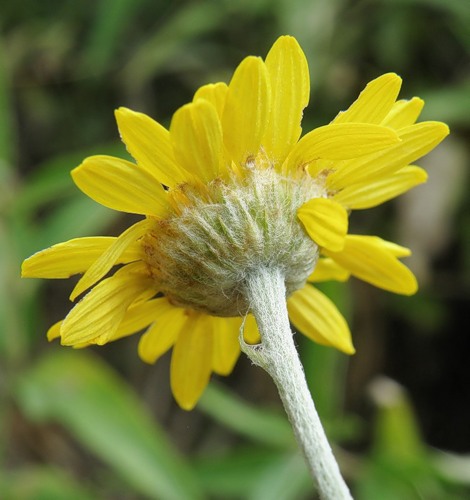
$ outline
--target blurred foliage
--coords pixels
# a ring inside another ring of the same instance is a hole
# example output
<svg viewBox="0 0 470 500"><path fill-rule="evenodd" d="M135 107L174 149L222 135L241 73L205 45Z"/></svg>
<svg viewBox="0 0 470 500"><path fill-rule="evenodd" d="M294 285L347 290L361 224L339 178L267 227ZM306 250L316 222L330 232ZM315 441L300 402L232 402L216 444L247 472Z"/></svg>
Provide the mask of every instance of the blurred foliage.
<svg viewBox="0 0 470 500"><path fill-rule="evenodd" d="M396 237L416 250L411 265L424 285L418 297L402 299L354 282L348 287L329 284L324 288L350 319L358 353L352 360L296 336L309 383L346 477L358 499L461 499L470 497L470 414L468 382L470 267L470 215L468 193L468 137L470 130L470 3L460 0L177 0L64 0L24 1L2 3L0 22L0 352L0 493L1 499L174 498L315 499L315 493L269 378L242 359L231 377L209 388L197 409L188 415L175 407L168 392L167 357L151 368L138 361L133 338L93 351L71 351L48 345L43 336L49 325L66 314L71 283L22 281L18 277L21 260L35 251L71 237L118 233L127 223L118 215L86 199L73 185L69 173L84 157L95 153L127 155L118 139L111 111L121 105L143 111L166 124L177 107L185 103L200 84L228 79L235 65L247 54L264 55L280 33L296 35L309 58L312 80L312 106L306 111L304 129L327 122L346 107L368 80L386 71L396 71L404 77L403 97L419 95L427 99L423 119L446 120L454 135L421 163L431 171L430 184L376 211L353 214L353 230ZM369 397L365 387L381 373L398 380L408 391L390 381L375 382Z"/></svg>

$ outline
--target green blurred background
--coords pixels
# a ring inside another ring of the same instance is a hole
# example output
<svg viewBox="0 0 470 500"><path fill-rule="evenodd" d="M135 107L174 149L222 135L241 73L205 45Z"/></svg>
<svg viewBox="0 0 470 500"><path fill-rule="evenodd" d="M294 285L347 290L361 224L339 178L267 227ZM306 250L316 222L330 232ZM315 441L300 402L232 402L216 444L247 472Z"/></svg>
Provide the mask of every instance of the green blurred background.
<svg viewBox="0 0 470 500"><path fill-rule="evenodd" d="M419 164L430 172L430 181L400 199L373 210L353 213L353 232L377 234L411 247L415 254L407 261L418 276L422 287L414 298L397 297L354 280L346 285L328 284L323 288L349 319L358 353L351 358L296 337L312 392L345 475L357 499L470 499L470 218L468 173L470 118L470 4L464 0L202 0L198 1L130 0L26 0L2 3L0 19L0 498L5 499L282 499L317 498L270 379L242 357L231 378L214 380L194 412L187 413L177 408L169 392L168 355L155 366L144 365L136 355L137 337L99 348L70 350L45 341L46 328L69 311L68 295L74 280L47 282L19 279L20 262L33 252L71 237L118 234L132 219L94 204L75 188L68 173L87 155L98 153L126 156L114 123L113 110L122 105L146 113L167 125L175 109L190 100L197 86L227 79L246 54L264 55L280 34L296 35L309 60L312 83L312 102L305 114L304 130L326 123L352 102L367 81L390 70L405 78L401 97L421 96L427 101L422 119L447 121L453 135Z"/></svg>

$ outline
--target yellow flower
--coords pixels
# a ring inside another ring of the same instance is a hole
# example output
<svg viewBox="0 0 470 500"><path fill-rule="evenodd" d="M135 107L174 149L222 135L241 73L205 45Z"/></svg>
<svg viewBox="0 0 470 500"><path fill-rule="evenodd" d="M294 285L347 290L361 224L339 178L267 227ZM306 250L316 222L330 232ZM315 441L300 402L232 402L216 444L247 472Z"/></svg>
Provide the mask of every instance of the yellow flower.
<svg viewBox="0 0 470 500"><path fill-rule="evenodd" d="M77 347L105 343L146 329L139 342L139 356L151 364L172 347L171 384L176 401L185 409L193 408L213 373L229 375L241 351L237 336L242 327L246 343L259 343L259 334L244 294L245 277L260 266L277 267L285 275L289 316L296 328L312 340L353 354L354 350L347 323L331 301L308 283L333 279L343 281L352 275L383 289L407 295L416 292L417 284L412 272L397 259L409 255L409 250L375 236L347 235L349 210L370 208L399 195L426 180L426 172L409 164L430 151L449 133L446 125L438 122L415 123L424 102L417 98L396 101L402 80L395 74L386 74L371 82L347 111L340 113L331 123L301 136L301 116L309 101L309 76L306 58L295 39L284 35L276 41L265 60L249 56L240 63L230 82L205 85L196 92L193 101L175 112L168 130L144 114L121 108L115 113L121 137L137 164L109 156L92 156L71 172L76 185L94 200L112 209L146 216L117 237L80 237L38 252L23 263L24 277L61 278L84 273L71 295L71 301L90 289L63 320L50 328L48 339L61 338L62 344ZM112 276L105 277L117 264L122 265Z"/></svg>

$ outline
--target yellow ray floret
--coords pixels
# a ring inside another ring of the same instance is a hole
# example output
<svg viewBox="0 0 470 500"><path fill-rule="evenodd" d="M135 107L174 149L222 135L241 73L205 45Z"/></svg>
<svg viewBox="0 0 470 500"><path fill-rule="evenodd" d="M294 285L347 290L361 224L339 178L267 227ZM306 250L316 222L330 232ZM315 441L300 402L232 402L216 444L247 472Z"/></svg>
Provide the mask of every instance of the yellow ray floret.
<svg viewBox="0 0 470 500"><path fill-rule="evenodd" d="M425 102L419 98L415 97L409 100L400 100L395 103L388 114L381 123L382 125L394 128L395 130L399 130L410 125L414 124L417 120L421 112Z"/></svg>
<svg viewBox="0 0 470 500"><path fill-rule="evenodd" d="M289 316L294 326L305 335L320 344L334 347L348 354L353 354L355 351L352 343L350 330L344 318L333 303L322 293L310 285L306 285L304 288L294 293L288 300L288 306Z"/></svg>
<svg viewBox="0 0 470 500"><path fill-rule="evenodd" d="M398 131L399 142L381 150L367 155L346 161L336 166L332 174L328 176L327 184L331 190L340 189L359 182L369 182L373 180L386 177L428 153L448 135L449 131L447 125L437 122L423 122L403 128Z"/></svg>
<svg viewBox="0 0 470 500"><path fill-rule="evenodd" d="M60 243L36 253L24 261L22 265L22 277L55 279L68 278L76 274L83 273L107 250L116 242L117 238L113 237L85 237L73 239L63 243ZM127 263L139 260L143 257L143 251L141 247L130 246L125 249L115 263L120 264Z"/></svg>
<svg viewBox="0 0 470 500"><path fill-rule="evenodd" d="M139 262L134 264L129 264L116 272L113 276L102 281L77 304L66 317L61 328L62 345L73 345L77 343L87 342L102 345L110 340L124 317L129 306L143 293L154 286L151 279L147 275L144 265Z"/></svg>
<svg viewBox="0 0 470 500"><path fill-rule="evenodd" d="M107 274L111 270L113 266L117 264L123 254L134 246L134 252L138 254L138 249L142 247L136 241L149 231L150 225L149 220L145 219L130 227L115 240L93 263L87 270L75 287L69 299L74 301L76 297L92 286Z"/></svg>
<svg viewBox="0 0 470 500"><path fill-rule="evenodd" d="M78 167L72 171L72 176L75 183L81 190L91 198L101 204L112 209L125 212L146 215L165 216L167 212L166 194L161 184L145 170L127 161L107 156L94 156L88 158Z"/></svg>
<svg viewBox="0 0 470 500"><path fill-rule="evenodd" d="M375 180L359 182L346 187L333 196L333 199L349 209L355 210L372 208L398 196L406 192L416 186L427 181L427 174L422 168L414 166L407 166L390 175L382 177Z"/></svg>
<svg viewBox="0 0 470 500"><path fill-rule="evenodd" d="M254 157L258 154L269 117L270 91L269 81L266 66L260 58L250 56L243 60L236 70L229 85L222 120L225 145L233 160L237 165L244 164L248 158Z"/></svg>
<svg viewBox="0 0 470 500"><path fill-rule="evenodd" d="M332 123L363 123L380 124L390 111L394 104L399 93L402 81L400 77L392 72L381 76L370 82L362 92L356 101L345 111L338 114Z"/></svg>
<svg viewBox="0 0 470 500"><path fill-rule="evenodd" d="M173 348L170 371L170 381L173 394L177 402L183 409L190 410L194 407L206 386L208 382L212 369L213 347L213 331L210 317L203 314L194 313L181 331Z"/></svg>
<svg viewBox="0 0 470 500"><path fill-rule="evenodd" d="M399 261L394 253L384 241L377 237L367 237L356 235L347 235L345 239L345 244L342 252L332 252L326 249L322 250L324 254L331 258L341 266L349 271L353 275L377 287L396 293L406 295L413 295L417 290L417 284L416 279L412 272L403 264Z"/></svg>
<svg viewBox="0 0 470 500"><path fill-rule="evenodd" d="M124 108L119 108L115 113L120 134L123 141L126 145L129 152L136 161L139 166L144 169L160 183L167 186L172 187L191 179L191 177L176 161L170 139L169 131L146 115Z"/></svg>
<svg viewBox="0 0 470 500"><path fill-rule="evenodd" d="M124 316L117 329L110 340L116 340L139 332L161 318L167 311L174 309L165 297L148 300L135 301L126 311Z"/></svg>
<svg viewBox="0 0 470 500"><path fill-rule="evenodd" d="M318 127L301 138L291 151L284 167L285 172L293 172L301 166L306 166L317 159L340 160L346 160L367 155L384 149L399 142L399 139L395 131L389 128L377 125L361 123L341 123ZM314 176L318 173L318 169L309 169L310 175Z"/></svg>
<svg viewBox="0 0 470 500"><path fill-rule="evenodd" d="M219 119L221 119L223 114L228 88L227 84L223 82L219 82L214 84L208 84L201 87L196 91L193 98L193 102L195 102L199 99L203 99L209 102L213 105L216 110Z"/></svg>
<svg viewBox="0 0 470 500"><path fill-rule="evenodd" d="M274 167L278 168L283 162L289 151L298 140L301 134L301 122L303 111L308 104L310 92L310 86L308 65L304 54L297 42L294 38L285 36L276 41L266 57L266 65L268 72L271 90L271 99L270 114L264 134L262 143L265 151L271 160Z"/></svg>
<svg viewBox="0 0 470 500"><path fill-rule="evenodd" d="M242 323L242 318L229 318L211 317L211 326L213 333L213 351L212 366L215 373L226 376L231 373L240 354L239 334Z"/></svg>
<svg viewBox="0 0 470 500"><path fill-rule="evenodd" d="M332 251L338 251L342 250L348 227L348 216L346 211L343 206L333 200L325 198L315 198L302 205L298 210L297 214L300 220L303 224L307 232L312 239L319 247L326 248Z"/></svg>
<svg viewBox="0 0 470 500"><path fill-rule="evenodd" d="M249 313L243 320L242 326L243 330L244 341L247 343L252 345L259 344L261 341L260 335L255 318Z"/></svg>
<svg viewBox="0 0 470 500"><path fill-rule="evenodd" d="M198 99L197 101L183 106L174 114L170 128L170 137L176 158L183 167L189 174L194 175L206 183L224 173L225 163L223 152L223 140L222 129L216 109L211 103L203 99Z"/></svg>
<svg viewBox="0 0 470 500"><path fill-rule="evenodd" d="M350 275L348 271L337 264L334 260L330 258L323 257L319 258L312 273L308 278L307 281L315 283L316 282L321 282L333 280L336 281L347 281Z"/></svg>
<svg viewBox="0 0 470 500"><path fill-rule="evenodd" d="M168 302L166 298L156 300L160 300L159 305L161 310L155 322L141 337L138 348L140 358L148 363L154 363L166 352L173 346L183 329L190 327L191 318L184 309L174 307Z"/></svg>

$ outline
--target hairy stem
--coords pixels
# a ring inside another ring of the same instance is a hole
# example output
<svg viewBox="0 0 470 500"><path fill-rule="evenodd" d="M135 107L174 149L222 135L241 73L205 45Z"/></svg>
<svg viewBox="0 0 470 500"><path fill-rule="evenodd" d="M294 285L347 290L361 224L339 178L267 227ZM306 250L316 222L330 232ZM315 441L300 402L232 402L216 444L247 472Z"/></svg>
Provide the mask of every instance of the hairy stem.
<svg viewBox="0 0 470 500"><path fill-rule="evenodd" d="M279 269L262 268L255 271L249 278L246 284L246 293L252 312L256 319L261 336L261 344L254 346L246 344L240 335L241 347L253 363L265 369L273 379L276 385L298 442L305 456L313 476L317 483L321 498L325 500L340 500L352 498L347 486L342 477L317 413L307 384L302 366L295 347L287 313L284 277Z"/></svg>

